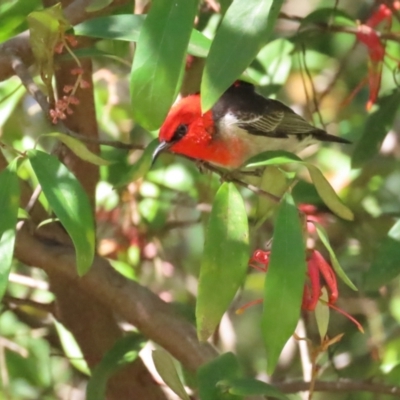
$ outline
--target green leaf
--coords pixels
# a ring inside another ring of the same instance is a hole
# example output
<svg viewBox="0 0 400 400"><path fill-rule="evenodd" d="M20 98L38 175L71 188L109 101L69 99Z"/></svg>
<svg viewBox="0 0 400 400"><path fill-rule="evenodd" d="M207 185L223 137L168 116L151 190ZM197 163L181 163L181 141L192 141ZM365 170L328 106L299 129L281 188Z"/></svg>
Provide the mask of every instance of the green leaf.
<svg viewBox="0 0 400 400"><path fill-rule="evenodd" d="M35 173L50 206L70 236L75 246L77 269L79 275L85 274L89 269L93 261L95 249L95 238L93 214L87 195L79 182L71 172L55 157L38 150L29 150L27 153L32 167Z"/></svg>
<svg viewBox="0 0 400 400"><path fill-rule="evenodd" d="M129 14L127 15L114 15L95 18L76 25L73 27L75 35L80 35L99 38L120 40L127 41L137 41L139 37L139 34L147 15L141 14L142 15L134 14Z"/></svg>
<svg viewBox="0 0 400 400"><path fill-rule="evenodd" d="M346 206L343 203L329 183L318 168L311 164L303 161L297 156L295 154L284 151L267 151L257 155L248 160L245 164L246 168L252 168L271 165L282 165L294 162L305 166L309 171L312 180L319 195L324 202L330 209L333 212L340 217L347 220L353 220L354 216L351 210Z"/></svg>
<svg viewBox="0 0 400 400"><path fill-rule="evenodd" d="M261 177L259 185L260 189L279 197L283 195L288 188L289 187L289 183L284 173L278 168L273 166L270 166L265 168ZM256 215L258 220L257 227L270 216L279 205L279 202L264 196L259 195L257 199L257 211Z"/></svg>
<svg viewBox="0 0 400 400"><path fill-rule="evenodd" d="M364 286L366 290L376 290L380 287L388 283L393 279L400 274L400 220L398 220L389 231L387 236L380 244L376 255L373 260L369 269L364 276Z"/></svg>
<svg viewBox="0 0 400 400"><path fill-rule="evenodd" d="M365 163L378 154L384 139L392 127L393 125L394 119L399 109L400 99L400 91L397 90L391 94L381 98L378 101L379 108L374 112L369 115L365 123L364 132L355 147L352 157L352 167L355 168L361 167Z"/></svg>
<svg viewBox="0 0 400 400"><path fill-rule="evenodd" d="M104 356L99 364L94 369L91 377L88 383L86 391L86 400L102 400L106 398L106 388L108 379L116 372L124 366L133 362L137 359L140 351L146 342L146 340L142 335L135 333L130 333L125 336L117 340L113 346Z"/></svg>
<svg viewBox="0 0 400 400"><path fill-rule="evenodd" d="M336 273L342 280L342 281L352 289L356 291L359 289L353 284L344 271L339 262L333 249L330 244L328 235L323 227L318 223L312 220L312 222L316 228L319 237L321 241L329 252L331 263Z"/></svg>
<svg viewBox="0 0 400 400"><path fill-rule="evenodd" d="M275 151L268 151L260 153L246 161L245 166L247 168L255 168L263 166L274 165L281 165L294 162L298 162L303 163L302 159L296 155L292 153L281 150Z"/></svg>
<svg viewBox="0 0 400 400"><path fill-rule="evenodd" d="M234 0L227 11L212 43L203 74L201 90L202 111L208 111L226 90L243 72L254 59L261 48L267 41L275 25L283 0Z"/></svg>
<svg viewBox="0 0 400 400"><path fill-rule="evenodd" d="M270 260L265 282L262 322L262 330L267 353L268 373L272 374L278 361L281 352L286 342L294 332L300 313L306 273L306 261L305 246L298 211L290 194L286 194L278 212L274 230Z"/></svg>
<svg viewBox="0 0 400 400"><path fill-rule="evenodd" d="M75 368L79 371L86 375L90 375L90 370L84 358L81 350L74 336L65 326L54 319L55 327L61 343L62 348L66 357Z"/></svg>
<svg viewBox="0 0 400 400"><path fill-rule="evenodd" d="M326 335L329 323L330 315L330 309L328 306L329 298L328 293L326 287L321 287L321 294L320 298L324 302L318 301L317 303L314 312L321 341L322 342Z"/></svg>
<svg viewBox="0 0 400 400"><path fill-rule="evenodd" d="M131 182L135 181L143 177L150 169L152 165L152 158L154 151L159 144L159 140L157 138L148 144L139 160L134 163L134 164L130 166L126 173L124 173L118 183L117 181L116 187L124 186Z"/></svg>
<svg viewBox="0 0 400 400"><path fill-rule="evenodd" d="M96 18L95 19L89 20L74 26L74 33L77 35L81 35L106 39L129 41L137 41L139 37L139 34L144 22L146 15L134 15L130 14L126 15L122 14ZM191 33L189 44L187 51L190 54L199 57L206 57L209 51L211 44L211 40L194 28Z"/></svg>
<svg viewBox="0 0 400 400"><path fill-rule="evenodd" d="M155 0L146 19L140 32L131 73L130 88L134 120L150 131L159 127L165 118L176 96L177 88L183 73L185 57L197 9L198 0L175 1L177 0Z"/></svg>
<svg viewBox="0 0 400 400"><path fill-rule="evenodd" d="M0 223L0 299L2 298L5 292L11 267L15 241L17 219L20 197L20 190L17 173L16 172L18 159L14 159L8 166L7 168L0 172L0 208L1 212Z"/></svg>
<svg viewBox="0 0 400 400"><path fill-rule="evenodd" d="M353 220L354 216L351 210L346 206L343 203L327 180L319 169L313 165L308 163L304 163L308 170L315 187L319 195L324 202L328 207L333 212L340 217L346 220Z"/></svg>
<svg viewBox="0 0 400 400"><path fill-rule="evenodd" d="M114 1L112 0L92 0L88 6L85 9L86 12L93 12L98 11L106 7L112 3Z"/></svg>
<svg viewBox="0 0 400 400"><path fill-rule="evenodd" d="M110 162L104 159L93 153L79 140L75 138L65 134L58 132L43 134L42 136L54 137L61 141L67 146L80 158L88 162L99 166L103 166L110 165Z"/></svg>
<svg viewBox="0 0 400 400"><path fill-rule="evenodd" d="M204 341L208 339L214 331L243 281L247 270L249 255L249 244L248 221L242 197L236 188L232 183L223 183L216 194L208 223L198 286L198 297L196 307L197 332L200 340Z"/></svg>
<svg viewBox="0 0 400 400"><path fill-rule="evenodd" d="M42 79L47 86L51 85L51 80L54 71L53 62L53 56L54 48L61 38L65 31L71 26L65 18L63 14L61 3L59 3L43 10L31 12L27 17L30 32L29 39L34 56L39 68Z"/></svg>
<svg viewBox="0 0 400 400"><path fill-rule="evenodd" d="M217 358L203 365L198 369L197 374L200 399L203 400L239 400L237 396L234 396L227 393L223 393L217 385L219 382L225 379L232 379L240 377L241 373L237 359L233 353L226 353L221 355Z"/></svg>
<svg viewBox="0 0 400 400"><path fill-rule="evenodd" d="M168 387L183 400L189 400L189 396L188 396L180 379L172 358L164 349L153 350L152 355L153 361L157 371Z"/></svg>
<svg viewBox="0 0 400 400"><path fill-rule="evenodd" d="M282 400L289 400L289 398L273 386L264 382L255 379L249 378L235 378L221 381L217 384L222 388L225 388L229 393L238 396L251 396L262 395Z"/></svg>
<svg viewBox="0 0 400 400"><path fill-rule="evenodd" d="M249 77L255 80L260 87L258 87L258 92L266 97L268 97L279 91L286 82L292 66L294 45L288 39L278 38L280 39L273 40L261 49L256 58L256 63L258 68L256 68L251 65L246 71ZM264 68L260 69L258 65L259 64Z"/></svg>

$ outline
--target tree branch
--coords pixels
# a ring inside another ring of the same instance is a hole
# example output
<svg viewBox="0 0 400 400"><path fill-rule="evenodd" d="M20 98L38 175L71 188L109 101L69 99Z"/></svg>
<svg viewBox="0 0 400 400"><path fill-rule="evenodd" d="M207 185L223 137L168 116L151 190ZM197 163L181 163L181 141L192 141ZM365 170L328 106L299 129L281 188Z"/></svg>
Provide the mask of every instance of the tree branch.
<svg viewBox="0 0 400 400"><path fill-rule="evenodd" d="M39 267L49 274L56 272L64 279L64 285L76 285L105 305L112 309L124 319L135 326L147 337L162 346L168 351L188 369L194 372L199 366L215 357L218 353L210 344L199 342L194 328L191 324L176 313L170 305L164 302L149 290L133 281L129 281L117 273L106 260L100 257L96 257L90 271L82 279L76 274L75 253L72 247L60 245L50 245L29 234L27 225L18 233L15 252L16 257L25 264Z"/></svg>
<svg viewBox="0 0 400 400"><path fill-rule="evenodd" d="M335 382L315 381L314 391L319 392L365 392L390 395L398 397L400 396L400 386L389 385L378 383L359 381L339 380ZM298 381L292 382L274 383L274 386L285 393L296 393L300 391L308 391L310 387L310 382Z"/></svg>

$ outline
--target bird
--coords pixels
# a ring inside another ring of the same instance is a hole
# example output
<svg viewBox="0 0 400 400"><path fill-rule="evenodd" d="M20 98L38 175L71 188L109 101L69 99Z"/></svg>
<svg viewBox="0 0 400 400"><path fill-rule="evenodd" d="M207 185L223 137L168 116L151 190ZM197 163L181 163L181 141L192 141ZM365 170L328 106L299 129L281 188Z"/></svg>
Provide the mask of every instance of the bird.
<svg viewBox="0 0 400 400"><path fill-rule="evenodd" d="M153 163L160 153L166 150L197 160L207 162L217 166L232 170L240 169L248 159L263 152L281 150L296 153L313 144L321 142L351 143L346 139L332 135L323 130L312 125L286 105L279 101L263 97L255 91L255 86L247 82L238 80L226 90L216 103L209 111L202 113L201 107L200 92L183 98L172 107L159 131L159 143L153 153Z"/></svg>

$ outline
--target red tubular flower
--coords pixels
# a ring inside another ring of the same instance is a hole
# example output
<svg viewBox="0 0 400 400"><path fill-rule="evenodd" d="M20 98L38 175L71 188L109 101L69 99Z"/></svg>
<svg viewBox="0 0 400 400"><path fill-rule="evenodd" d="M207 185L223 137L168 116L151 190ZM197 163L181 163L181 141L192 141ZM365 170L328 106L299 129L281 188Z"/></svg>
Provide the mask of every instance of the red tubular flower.
<svg viewBox="0 0 400 400"><path fill-rule="evenodd" d="M368 83L370 91L369 98L366 107L368 111L376 101L377 99L381 83L382 70L385 53L385 44L380 40L378 32L374 28L382 22L387 22L387 27L390 29L392 22L392 10L382 3L377 10L370 17L365 24L359 25L356 35L357 39L367 47L369 56L368 77ZM399 9L400 2L396 0L393 4L394 9Z"/></svg>
<svg viewBox="0 0 400 400"><path fill-rule="evenodd" d="M339 295L336 276L332 268L318 250L313 249L308 251L307 264L307 271L308 279L305 284L304 289L301 309L308 311L314 311L321 296L321 288L325 286L329 296L327 306L344 315L356 325L361 332L363 332L362 326L351 316L335 305ZM267 272L269 263L270 251L255 250L248 264L252 267L263 272ZM246 304L237 310L237 313L241 313L247 308L253 305L262 303L262 299L258 299Z"/></svg>

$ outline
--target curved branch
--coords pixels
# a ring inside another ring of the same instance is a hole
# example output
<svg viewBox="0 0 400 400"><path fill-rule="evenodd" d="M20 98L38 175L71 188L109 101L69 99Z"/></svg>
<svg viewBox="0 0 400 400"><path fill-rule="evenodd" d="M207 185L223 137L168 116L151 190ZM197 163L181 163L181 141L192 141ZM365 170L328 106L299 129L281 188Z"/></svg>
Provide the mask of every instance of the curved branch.
<svg viewBox="0 0 400 400"><path fill-rule="evenodd" d="M146 288L133 281L129 281L117 273L106 260L100 257L96 257L89 273L80 278L76 272L75 253L72 247L61 245L48 244L30 235L28 227L24 226L18 234L16 243L15 254L18 259L26 264L39 267L50 274L57 269L57 274L64 276L65 285L74 285L78 286L102 303L112 309L124 319L134 325L147 337L162 346L191 371L195 371L199 366L215 357L218 352L208 343L200 343L197 338L196 332L193 326L174 311L172 307Z"/></svg>

